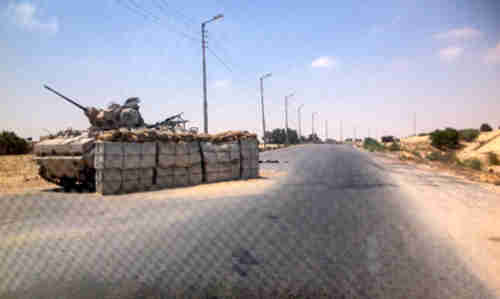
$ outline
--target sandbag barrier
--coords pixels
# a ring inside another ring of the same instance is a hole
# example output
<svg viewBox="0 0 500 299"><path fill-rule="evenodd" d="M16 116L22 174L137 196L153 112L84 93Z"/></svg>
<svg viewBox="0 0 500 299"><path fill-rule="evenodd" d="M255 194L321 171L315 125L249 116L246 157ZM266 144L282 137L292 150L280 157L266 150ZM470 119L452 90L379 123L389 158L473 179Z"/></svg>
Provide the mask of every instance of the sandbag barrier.
<svg viewBox="0 0 500 299"><path fill-rule="evenodd" d="M259 162L258 141L254 138L243 137L230 139L226 141L208 140L174 140L137 143L133 142L110 142L100 141L96 144L94 160L96 171L96 191L104 195L129 193L134 192L197 185L204 182L208 183L232 180L254 178L258 177L259 169Z"/></svg>

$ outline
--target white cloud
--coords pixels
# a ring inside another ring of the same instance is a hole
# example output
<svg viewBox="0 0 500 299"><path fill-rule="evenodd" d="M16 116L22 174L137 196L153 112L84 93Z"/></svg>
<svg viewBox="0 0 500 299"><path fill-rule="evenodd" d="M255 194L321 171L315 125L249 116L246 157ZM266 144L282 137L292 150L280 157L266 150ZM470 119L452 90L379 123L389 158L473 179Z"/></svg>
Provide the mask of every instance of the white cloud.
<svg viewBox="0 0 500 299"><path fill-rule="evenodd" d="M445 32L434 34L434 38L439 39L463 39L463 40L476 38L481 36L482 34L479 30L472 28L468 27L464 27L464 28L453 29L446 32Z"/></svg>
<svg viewBox="0 0 500 299"><path fill-rule="evenodd" d="M484 58L484 62L488 64L500 64L500 42L498 42L496 46L496 47L488 49L488 50Z"/></svg>
<svg viewBox="0 0 500 299"><path fill-rule="evenodd" d="M230 80L216 80L215 82L214 80L213 87L218 88L225 88L230 86L231 82Z"/></svg>
<svg viewBox="0 0 500 299"><path fill-rule="evenodd" d="M325 56L321 56L323 57L319 57L312 61L311 66L315 68L329 68L334 67L338 65L338 61L335 59L331 57Z"/></svg>
<svg viewBox="0 0 500 299"><path fill-rule="evenodd" d="M451 47L444 48L439 51L439 56L442 60L447 62L451 62L457 59L463 52L463 48L453 46L449 46Z"/></svg>
<svg viewBox="0 0 500 299"><path fill-rule="evenodd" d="M12 3L8 5L6 13L11 22L21 28L31 31L38 31L52 33L57 33L59 29L59 25L57 19L54 17L44 21L40 19L39 15L37 13L37 8L34 4L27 2L23 2L21 3Z"/></svg>

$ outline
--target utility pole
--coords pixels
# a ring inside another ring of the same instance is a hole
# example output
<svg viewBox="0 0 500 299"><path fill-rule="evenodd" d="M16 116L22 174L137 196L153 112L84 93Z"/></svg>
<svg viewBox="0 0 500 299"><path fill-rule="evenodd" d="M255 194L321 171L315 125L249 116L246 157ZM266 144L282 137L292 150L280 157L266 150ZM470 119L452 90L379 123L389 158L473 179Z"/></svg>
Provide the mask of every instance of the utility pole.
<svg viewBox="0 0 500 299"><path fill-rule="evenodd" d="M416 129L416 112L414 112L414 136L417 136Z"/></svg>
<svg viewBox="0 0 500 299"><path fill-rule="evenodd" d="M207 24L218 19L223 18L223 14L218 14L209 20L201 23L202 43L202 61L203 83L203 99L204 121L204 133L208 133L208 109L207 96L206 75L206 49L207 45L206 38L206 32L205 28Z"/></svg>
<svg viewBox="0 0 500 299"><path fill-rule="evenodd" d="M342 120L340 120L340 142L343 142L343 133Z"/></svg>
<svg viewBox="0 0 500 299"><path fill-rule="evenodd" d="M301 104L298 108L297 111L298 109L298 123L299 129L298 127L299 133L299 140L301 139L302 135L301 117L301 110L304 105L305 104Z"/></svg>
<svg viewBox="0 0 500 299"><path fill-rule="evenodd" d="M328 120L325 120L325 140L328 139Z"/></svg>
<svg viewBox="0 0 500 299"><path fill-rule="evenodd" d="M317 115L317 112L313 112L312 115L312 135L314 135L314 117L316 113Z"/></svg>
<svg viewBox="0 0 500 299"><path fill-rule="evenodd" d="M265 136L266 130L265 121L264 104L264 100L263 81L264 79L271 76L272 74L270 73L268 73L260 77L260 85L261 101L262 119L262 127L263 133L262 137L264 145L264 148L266 143Z"/></svg>
<svg viewBox="0 0 500 299"><path fill-rule="evenodd" d="M290 144L289 143L288 124L288 98L294 95L293 93L286 96L285 97L285 127L286 145Z"/></svg>

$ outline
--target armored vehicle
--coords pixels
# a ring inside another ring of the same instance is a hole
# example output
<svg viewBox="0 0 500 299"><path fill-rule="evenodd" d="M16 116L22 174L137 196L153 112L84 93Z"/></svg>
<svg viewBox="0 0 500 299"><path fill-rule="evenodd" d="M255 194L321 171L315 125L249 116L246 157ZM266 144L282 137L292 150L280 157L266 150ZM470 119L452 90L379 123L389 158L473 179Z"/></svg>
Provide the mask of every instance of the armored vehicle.
<svg viewBox="0 0 500 299"><path fill-rule="evenodd" d="M55 134L41 137L39 142L34 146L35 160L39 166L39 175L46 180L67 189L76 189L95 190L95 177L96 171L94 165L95 145L98 139L110 141L122 138L121 141L141 141L159 133L177 133L196 134L187 131L185 126L188 121L183 119L181 113L151 125L145 123L139 111L140 98L134 97L126 99L123 105L112 103L105 110L93 107L85 107L48 86L44 86L45 88L82 110L88 119L91 126L87 130L83 131L68 129Z"/></svg>

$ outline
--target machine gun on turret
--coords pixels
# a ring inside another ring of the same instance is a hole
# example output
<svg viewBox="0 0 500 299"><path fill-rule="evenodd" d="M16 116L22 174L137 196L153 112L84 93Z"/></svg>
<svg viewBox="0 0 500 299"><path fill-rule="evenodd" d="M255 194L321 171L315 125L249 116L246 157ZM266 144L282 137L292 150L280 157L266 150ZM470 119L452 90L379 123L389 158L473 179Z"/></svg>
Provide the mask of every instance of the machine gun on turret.
<svg viewBox="0 0 500 299"><path fill-rule="evenodd" d="M186 130L185 125L189 121L182 118L183 111L181 113L171 116L160 122L156 122L155 124L150 125L146 125L147 128L156 128L167 127L168 129L175 130L180 124L184 130L185 128Z"/></svg>

